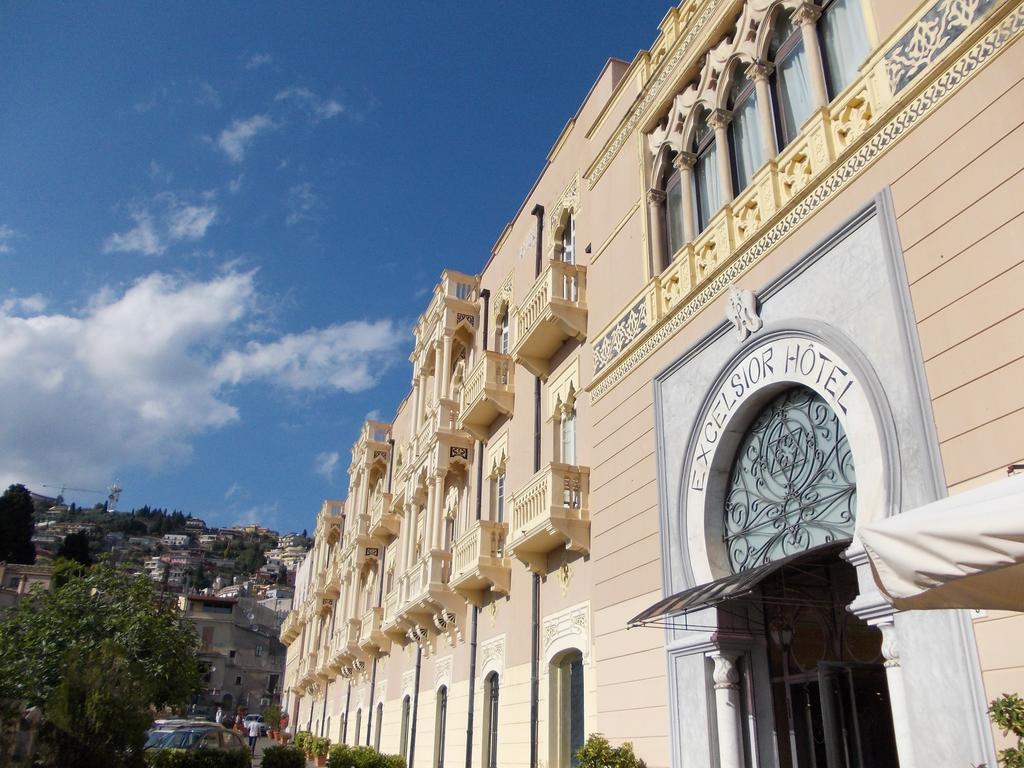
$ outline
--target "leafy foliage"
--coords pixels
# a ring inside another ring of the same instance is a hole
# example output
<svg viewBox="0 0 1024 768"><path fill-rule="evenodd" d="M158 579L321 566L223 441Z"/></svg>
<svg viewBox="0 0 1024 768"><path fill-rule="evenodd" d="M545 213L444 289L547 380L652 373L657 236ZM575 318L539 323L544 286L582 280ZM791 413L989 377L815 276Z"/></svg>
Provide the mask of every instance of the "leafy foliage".
<svg viewBox="0 0 1024 768"><path fill-rule="evenodd" d="M78 576L74 575L52 592L36 592L9 610L0 622L0 698L22 699L31 705L44 705L64 681L71 659L116 652L131 660L133 675L138 675L138 699L147 705L161 707L183 703L199 686L198 640L191 625L181 621L173 607L158 603L152 582L144 576L132 576L101 564Z"/></svg>
<svg viewBox="0 0 1024 768"><path fill-rule="evenodd" d="M171 749L162 749L146 751L145 764L151 768L249 768L251 764L251 759L249 751L244 749L227 751L215 750L193 750L187 751Z"/></svg>
<svg viewBox="0 0 1024 768"><path fill-rule="evenodd" d="M598 733L590 735L585 743L577 751L578 768L646 768L646 763L635 755L631 743L627 742L618 747L612 747L608 740Z"/></svg>
<svg viewBox="0 0 1024 768"><path fill-rule="evenodd" d="M385 755L368 746L350 746L341 744L330 748L328 755L327 764L328 768L407 768L404 758L398 755Z"/></svg>
<svg viewBox="0 0 1024 768"><path fill-rule="evenodd" d="M295 747L283 746L274 746L264 749L262 759L261 768L305 768L306 762L304 753L299 749Z"/></svg>
<svg viewBox="0 0 1024 768"><path fill-rule="evenodd" d="M33 505L30 493L24 485L10 485L0 498L0 560L10 563L31 564L35 563L35 548L31 541L33 530Z"/></svg>
<svg viewBox="0 0 1024 768"><path fill-rule="evenodd" d="M1016 694L1004 694L990 703L989 713L993 722L1003 731L1004 735L1013 734L1017 740L1016 746L999 751L999 762L1010 768L1024 768L1024 699Z"/></svg>
<svg viewBox="0 0 1024 768"><path fill-rule="evenodd" d="M142 749L145 739L145 732L151 721L139 681L140 672L137 666L114 641L106 640L97 652L85 653L76 648L66 655L66 675L47 700L44 709L46 717L42 751L56 765L75 765L81 768L128 768L142 765Z"/></svg>

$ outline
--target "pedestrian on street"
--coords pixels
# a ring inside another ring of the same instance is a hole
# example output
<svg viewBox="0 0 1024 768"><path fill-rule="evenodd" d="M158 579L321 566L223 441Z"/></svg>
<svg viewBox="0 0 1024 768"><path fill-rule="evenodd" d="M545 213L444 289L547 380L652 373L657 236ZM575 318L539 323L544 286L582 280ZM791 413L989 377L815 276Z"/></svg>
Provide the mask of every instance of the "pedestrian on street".
<svg viewBox="0 0 1024 768"><path fill-rule="evenodd" d="M248 733L250 748L254 756L256 743L260 733L260 722L254 718L248 725Z"/></svg>

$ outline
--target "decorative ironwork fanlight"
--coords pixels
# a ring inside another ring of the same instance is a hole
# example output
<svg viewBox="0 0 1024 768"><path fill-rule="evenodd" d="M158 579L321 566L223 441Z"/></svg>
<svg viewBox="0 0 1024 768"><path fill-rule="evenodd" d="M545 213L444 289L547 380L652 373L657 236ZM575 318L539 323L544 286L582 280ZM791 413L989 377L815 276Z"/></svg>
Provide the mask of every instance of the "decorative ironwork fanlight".
<svg viewBox="0 0 1024 768"><path fill-rule="evenodd" d="M738 448L725 496L725 542L732 571L738 573L829 542L853 537L856 511L856 480L852 456L845 433L835 413L819 395L807 387L797 386L776 397L758 414Z"/></svg>

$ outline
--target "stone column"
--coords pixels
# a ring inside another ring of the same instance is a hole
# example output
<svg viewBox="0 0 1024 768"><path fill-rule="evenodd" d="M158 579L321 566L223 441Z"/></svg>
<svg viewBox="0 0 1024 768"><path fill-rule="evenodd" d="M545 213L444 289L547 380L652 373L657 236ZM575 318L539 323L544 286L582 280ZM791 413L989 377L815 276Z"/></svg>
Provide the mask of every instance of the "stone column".
<svg viewBox="0 0 1024 768"><path fill-rule="evenodd" d="M763 154L766 161L776 156L778 152L776 144L774 120L772 109L772 99L768 80L774 67L770 63L758 61L750 65L746 71L747 77L753 80L755 88L758 107L758 112Z"/></svg>
<svg viewBox="0 0 1024 768"><path fill-rule="evenodd" d="M444 377L444 373L442 369L442 360L443 352L441 342L435 342L434 347L434 402L436 403L443 395L442 388L442 384Z"/></svg>
<svg viewBox="0 0 1024 768"><path fill-rule="evenodd" d="M432 546L434 517L435 498L437 494L436 489L436 483L433 479L428 481L427 494L427 499L425 511L424 529L423 540L425 549L429 551Z"/></svg>
<svg viewBox="0 0 1024 768"><path fill-rule="evenodd" d="M451 380L450 382L451 371L452 336L444 335L442 343L442 363L441 380L442 396L447 399L451 393Z"/></svg>
<svg viewBox="0 0 1024 768"><path fill-rule="evenodd" d="M650 188L647 194L648 213L650 222L652 265L651 274L656 275L666 268L670 262L672 255L667 253L666 222L666 192L656 188Z"/></svg>
<svg viewBox="0 0 1024 768"><path fill-rule="evenodd" d="M892 712L893 726L900 768L914 768L913 750L909 712L899 658L899 643L898 632L894 622L890 617L890 621L877 624L882 633L882 650Z"/></svg>
<svg viewBox="0 0 1024 768"><path fill-rule="evenodd" d="M403 542L401 564L398 573L400 575L404 574L412 565L413 550L416 532L416 508L414 502L407 502L405 509L404 532L405 536Z"/></svg>
<svg viewBox="0 0 1024 768"><path fill-rule="evenodd" d="M697 157L691 152L679 152L674 161L674 165L680 172L681 197L682 201L684 237L686 242L692 242L696 236L696 227L695 212L693 206L693 190L692 169Z"/></svg>
<svg viewBox="0 0 1024 768"><path fill-rule="evenodd" d="M812 88L812 94L815 108L821 108L829 103L820 48L816 28L816 23L821 14L821 8L810 2L803 2L796 8L791 17L794 24L800 27L806 54Z"/></svg>
<svg viewBox="0 0 1024 768"><path fill-rule="evenodd" d="M443 507L444 499L443 499L445 475L443 472L439 472L434 479L434 487L432 517L431 547L435 549L441 549L443 546Z"/></svg>
<svg viewBox="0 0 1024 768"><path fill-rule="evenodd" d="M720 189L722 194L722 203L727 204L733 200L734 195L730 157L730 151L727 128L732 118L731 113L723 109L714 109L708 117L708 124L714 131L715 135L716 151L719 174Z"/></svg>
<svg viewBox="0 0 1024 768"><path fill-rule="evenodd" d="M710 654L715 666L713 674L716 704L716 714L720 759L720 768L743 768L742 723L740 704L739 675L736 665L737 653L720 649Z"/></svg>

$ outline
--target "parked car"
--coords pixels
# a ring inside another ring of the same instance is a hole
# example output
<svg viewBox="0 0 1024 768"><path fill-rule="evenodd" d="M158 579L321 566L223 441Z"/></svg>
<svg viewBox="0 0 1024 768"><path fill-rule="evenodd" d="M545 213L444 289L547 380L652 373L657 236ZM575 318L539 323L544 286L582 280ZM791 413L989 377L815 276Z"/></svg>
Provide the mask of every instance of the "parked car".
<svg viewBox="0 0 1024 768"><path fill-rule="evenodd" d="M155 744L148 749L204 750L235 751L243 751L247 759L247 764L251 765L251 759L249 747L240 735L221 726L208 724L200 726L194 725L186 725L175 728L167 733Z"/></svg>
<svg viewBox="0 0 1024 768"><path fill-rule="evenodd" d="M268 727L264 720L263 716L260 714L250 714L245 716L243 723L245 732L247 735L250 722L256 720L260 725L260 736L266 736L267 734Z"/></svg>
<svg viewBox="0 0 1024 768"><path fill-rule="evenodd" d="M165 737L172 732L184 727L194 726L205 726L209 725L209 721L190 719L161 719L155 721L153 725L147 732L147 739L144 745L144 749L149 749L155 747Z"/></svg>

